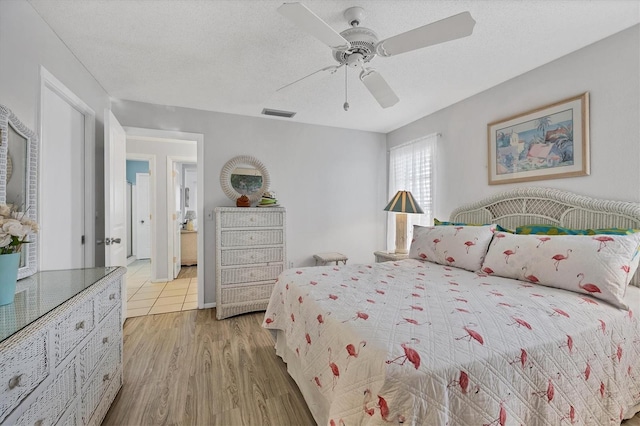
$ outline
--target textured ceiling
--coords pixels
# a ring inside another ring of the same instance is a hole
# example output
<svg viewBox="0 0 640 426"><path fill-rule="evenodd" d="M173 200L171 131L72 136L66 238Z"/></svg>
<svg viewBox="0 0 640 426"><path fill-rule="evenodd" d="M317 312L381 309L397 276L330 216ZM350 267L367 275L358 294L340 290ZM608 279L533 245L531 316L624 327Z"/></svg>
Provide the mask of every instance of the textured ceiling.
<svg viewBox="0 0 640 426"><path fill-rule="evenodd" d="M304 0L304 4L339 32L349 27L341 15L346 8L357 5L365 8L367 16L361 26L371 28L383 39L428 23L468 10L477 22L472 36L388 58L377 57L369 64L381 73L400 98L400 103L383 110L362 85L354 71L348 74L348 99L351 107L347 113L341 108L346 96L344 68L335 74L309 79L276 93L276 89L324 67L335 64L330 49L276 12L282 0L56 0L28 0L33 7L113 98L254 116L259 116L264 107L298 112L292 121L381 132L385 133L640 22L640 0L509 0L487 0L461 1Z"/></svg>

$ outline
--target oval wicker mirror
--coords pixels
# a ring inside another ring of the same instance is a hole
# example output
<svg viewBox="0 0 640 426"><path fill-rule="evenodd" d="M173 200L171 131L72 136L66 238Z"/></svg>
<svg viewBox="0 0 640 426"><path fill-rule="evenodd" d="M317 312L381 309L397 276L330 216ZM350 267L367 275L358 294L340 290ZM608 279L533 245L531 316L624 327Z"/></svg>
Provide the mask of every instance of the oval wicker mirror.
<svg viewBox="0 0 640 426"><path fill-rule="evenodd" d="M270 177L268 171L262 162L256 158L251 156L244 155L235 157L228 161L223 167L220 176L220 180L221 186L225 194L235 202L241 195L246 195L252 203L260 199L263 193L269 190L270 182Z"/></svg>

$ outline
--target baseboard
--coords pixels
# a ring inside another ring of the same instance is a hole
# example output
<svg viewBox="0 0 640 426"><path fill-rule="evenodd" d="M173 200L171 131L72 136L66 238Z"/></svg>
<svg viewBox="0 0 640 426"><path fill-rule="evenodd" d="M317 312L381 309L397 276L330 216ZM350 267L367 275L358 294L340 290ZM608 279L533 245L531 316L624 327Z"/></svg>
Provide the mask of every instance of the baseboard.
<svg viewBox="0 0 640 426"><path fill-rule="evenodd" d="M133 255L127 258L127 266L136 261L137 259L135 255Z"/></svg>
<svg viewBox="0 0 640 426"><path fill-rule="evenodd" d="M207 309L214 308L216 307L216 303L214 302L212 303L206 303L203 305L203 309Z"/></svg>

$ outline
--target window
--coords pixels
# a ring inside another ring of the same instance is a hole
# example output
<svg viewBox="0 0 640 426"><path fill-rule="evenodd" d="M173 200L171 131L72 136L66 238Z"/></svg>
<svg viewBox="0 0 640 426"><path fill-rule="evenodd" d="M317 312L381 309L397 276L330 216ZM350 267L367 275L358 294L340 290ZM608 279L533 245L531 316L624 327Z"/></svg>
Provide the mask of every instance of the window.
<svg viewBox="0 0 640 426"><path fill-rule="evenodd" d="M398 190L409 190L424 212L424 215L408 214L407 223L407 240L409 246L412 239L413 225L430 226L433 222L434 200L434 186L436 146L439 134L436 133L419 139L391 148L389 155L389 199L395 195ZM387 230L387 250L395 250L395 214L389 212Z"/></svg>

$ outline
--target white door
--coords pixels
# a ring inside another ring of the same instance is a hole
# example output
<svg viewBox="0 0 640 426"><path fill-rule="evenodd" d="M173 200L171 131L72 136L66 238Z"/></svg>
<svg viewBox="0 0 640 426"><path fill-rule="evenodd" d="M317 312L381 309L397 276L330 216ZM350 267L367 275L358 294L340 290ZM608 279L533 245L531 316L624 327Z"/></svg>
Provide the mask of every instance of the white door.
<svg viewBox="0 0 640 426"><path fill-rule="evenodd" d="M173 219L172 227L173 233L173 278L177 278L181 268L181 232L183 217L181 214L181 180L180 170L177 163L171 161L172 167L171 166L172 185L174 197L173 204L174 212L170 219Z"/></svg>
<svg viewBox="0 0 640 426"><path fill-rule="evenodd" d="M105 176L105 266L126 266L126 168L126 133L111 111L105 110L105 136L104 140ZM122 277L122 296L123 322L126 317L126 277Z"/></svg>
<svg viewBox="0 0 640 426"><path fill-rule="evenodd" d="M44 270L72 269L85 267L85 249L84 245L85 225L84 173L85 159L85 116L79 111L65 98L45 84L42 96L42 147L40 161L40 212L47 212L39 216L40 224L39 241L40 248L39 269Z"/></svg>
<svg viewBox="0 0 640 426"><path fill-rule="evenodd" d="M136 173L136 215L134 227L136 231L136 259L149 259L151 256L151 227L150 222L151 218L150 213L150 182L148 173Z"/></svg>

